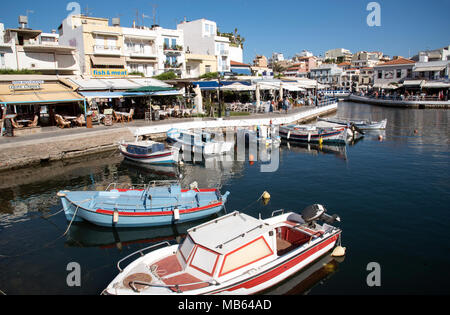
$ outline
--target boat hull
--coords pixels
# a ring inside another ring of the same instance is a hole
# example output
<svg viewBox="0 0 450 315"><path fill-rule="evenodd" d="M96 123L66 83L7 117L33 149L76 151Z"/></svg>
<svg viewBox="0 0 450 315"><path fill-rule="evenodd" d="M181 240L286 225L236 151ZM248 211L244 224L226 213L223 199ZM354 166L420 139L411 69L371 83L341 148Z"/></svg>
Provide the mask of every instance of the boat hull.
<svg viewBox="0 0 450 315"><path fill-rule="evenodd" d="M281 138L285 140L302 142L313 143L318 143L322 141L324 143L328 143L345 144L347 139L347 128L343 128L336 130L320 133L316 131L311 131L290 129L281 127L279 133Z"/></svg>
<svg viewBox="0 0 450 315"><path fill-rule="evenodd" d="M140 155L128 153L126 149L126 145L121 144L119 147L120 152L126 159L141 163L150 164L174 164L178 163L178 150L174 148L171 150L166 150L166 151L149 154L144 154Z"/></svg>
<svg viewBox="0 0 450 315"><path fill-rule="evenodd" d="M71 199L70 192L61 192L61 200L67 221L80 222L87 221L95 225L106 227L115 227L119 228L136 227L143 227L162 226L188 222L201 219L217 213L223 209L229 194L228 192L219 199L206 201L202 204L189 207L180 206L178 211L174 209L179 206L167 204L163 207L149 207L144 209L138 208L133 209L132 205L124 210L120 209L116 209L112 206L108 208L90 207L89 203L96 192L91 192L91 198L87 198L85 202Z"/></svg>
<svg viewBox="0 0 450 315"><path fill-rule="evenodd" d="M357 121L345 121L337 119L318 118L319 121L323 121L345 126L346 126L350 123L352 123L357 127L362 130L382 130L386 129L387 123L387 119L377 122Z"/></svg>

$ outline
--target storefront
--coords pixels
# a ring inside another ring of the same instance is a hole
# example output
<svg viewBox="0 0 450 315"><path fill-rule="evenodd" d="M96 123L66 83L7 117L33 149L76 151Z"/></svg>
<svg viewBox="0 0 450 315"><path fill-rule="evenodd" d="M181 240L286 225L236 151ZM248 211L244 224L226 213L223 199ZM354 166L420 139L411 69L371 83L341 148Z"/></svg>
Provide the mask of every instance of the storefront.
<svg viewBox="0 0 450 315"><path fill-rule="evenodd" d="M85 112L85 98L59 82L55 76L0 76L0 104L2 108L2 117L8 114L16 116L14 122L24 127L33 126L31 127L52 126L56 125L55 114L64 115L76 116ZM2 136L4 130L2 126Z"/></svg>

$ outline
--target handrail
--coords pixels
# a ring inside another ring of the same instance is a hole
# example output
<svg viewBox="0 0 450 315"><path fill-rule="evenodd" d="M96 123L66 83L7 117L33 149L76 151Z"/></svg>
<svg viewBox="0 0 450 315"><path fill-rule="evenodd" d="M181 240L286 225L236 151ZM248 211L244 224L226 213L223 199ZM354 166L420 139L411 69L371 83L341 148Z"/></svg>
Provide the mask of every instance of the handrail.
<svg viewBox="0 0 450 315"><path fill-rule="evenodd" d="M285 210L283 209L278 209L280 210L273 211L271 217L274 217L274 214L280 212L281 214L285 214L284 213Z"/></svg>
<svg viewBox="0 0 450 315"><path fill-rule="evenodd" d="M170 243L167 241L163 241L165 242L158 243L140 250L136 251L129 255L123 258L117 262L117 267L120 273L121 272L123 271L120 266L120 263L129 258L139 253L142 255L140 256L144 256L143 252L147 250L151 249L155 247L162 246L160 245L166 244L166 246L170 246Z"/></svg>
<svg viewBox="0 0 450 315"><path fill-rule="evenodd" d="M137 281L139 280L136 280L129 282L129 284L132 290L138 293L141 292L133 285L142 285L150 287L172 288L175 288L177 293L182 293L182 291L178 288L182 287L200 284L206 283L209 286L215 285L219 285L220 284L215 281L211 282L207 281L203 281L190 283L184 284L176 284L170 285L154 284L145 282Z"/></svg>

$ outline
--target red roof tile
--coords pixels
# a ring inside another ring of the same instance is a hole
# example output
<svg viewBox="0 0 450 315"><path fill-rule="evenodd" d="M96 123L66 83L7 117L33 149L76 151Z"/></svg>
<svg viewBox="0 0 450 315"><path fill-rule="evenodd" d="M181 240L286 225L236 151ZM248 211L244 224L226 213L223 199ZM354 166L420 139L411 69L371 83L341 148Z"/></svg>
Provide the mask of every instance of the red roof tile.
<svg viewBox="0 0 450 315"><path fill-rule="evenodd" d="M399 59L392 60L384 63L378 64L378 66L393 65L408 64L412 64L416 62L414 61L409 59L401 58L397 58Z"/></svg>
<svg viewBox="0 0 450 315"><path fill-rule="evenodd" d="M248 64L246 64L238 62L231 60L230 61L230 65L233 66L245 66L250 67L250 65Z"/></svg>

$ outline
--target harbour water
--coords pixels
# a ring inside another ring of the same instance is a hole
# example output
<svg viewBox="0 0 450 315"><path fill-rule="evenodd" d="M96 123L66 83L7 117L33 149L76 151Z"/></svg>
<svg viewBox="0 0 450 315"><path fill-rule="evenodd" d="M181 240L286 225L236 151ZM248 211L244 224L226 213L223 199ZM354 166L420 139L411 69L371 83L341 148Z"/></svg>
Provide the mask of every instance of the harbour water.
<svg viewBox="0 0 450 315"><path fill-rule="evenodd" d="M226 212L238 210L254 216L269 217L274 210L300 211L310 204L321 203L331 212L339 214L342 220L339 225L343 231L342 245L348 249L344 260L338 261L326 259L281 286L266 293L320 294L449 294L450 244L448 240L450 201L450 111L439 109L399 109L343 102L339 104L337 116L346 118L380 120L388 118L388 126L380 142L379 133L368 132L362 140L344 147L283 144L280 149L279 164L275 172L261 172L261 162L228 162L209 160L174 168L145 167L124 162L117 152L110 152L65 163L54 163L31 169L26 169L0 174L0 290L7 294L99 294L117 274L116 262L136 250L164 240L180 243L187 229L199 223L157 228L116 230L96 227L86 223L73 225L66 236L62 237L68 224L63 213L48 217L62 208L56 193L61 189L76 190L87 190L104 187L113 182L147 183L152 180L172 179L182 174L182 182L186 185L196 180L200 187L221 187L222 192L231 191ZM67 286L67 264L75 262L81 266L81 287ZM381 286L370 287L366 281L370 271L366 269L370 262L377 262L381 269ZM270 202L266 205L257 200L265 190L271 194Z"/></svg>

